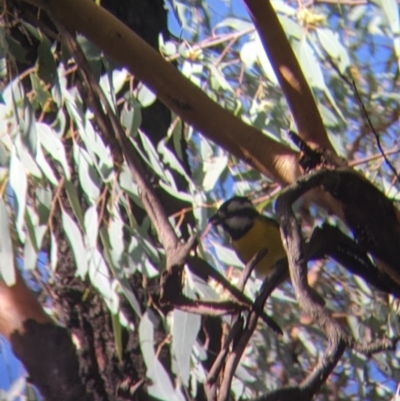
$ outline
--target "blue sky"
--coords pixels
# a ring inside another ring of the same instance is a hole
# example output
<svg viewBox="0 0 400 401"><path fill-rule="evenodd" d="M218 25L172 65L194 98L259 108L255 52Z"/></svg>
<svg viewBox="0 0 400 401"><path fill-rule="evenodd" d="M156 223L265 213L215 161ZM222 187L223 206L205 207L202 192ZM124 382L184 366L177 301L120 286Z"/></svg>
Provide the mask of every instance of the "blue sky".
<svg viewBox="0 0 400 401"><path fill-rule="evenodd" d="M0 389L8 389L14 380L21 376L23 374L24 370L21 364L13 355L8 342L0 337ZM226 6L226 2L219 0L210 1L209 8L212 25L224 18L235 15L236 16L248 19L247 13L241 1L237 0L232 0L230 8ZM170 12L169 15L169 26L172 34L183 39L189 36L182 32L179 22L175 18L174 14ZM371 374L375 380L383 380L388 378L380 374L380 373L373 363L370 364ZM366 47L359 51L365 52L359 57L370 57L369 49ZM385 68L383 63L377 66L377 70ZM388 54L391 51L389 46L387 50ZM384 55L383 59L386 59L388 55Z"/></svg>

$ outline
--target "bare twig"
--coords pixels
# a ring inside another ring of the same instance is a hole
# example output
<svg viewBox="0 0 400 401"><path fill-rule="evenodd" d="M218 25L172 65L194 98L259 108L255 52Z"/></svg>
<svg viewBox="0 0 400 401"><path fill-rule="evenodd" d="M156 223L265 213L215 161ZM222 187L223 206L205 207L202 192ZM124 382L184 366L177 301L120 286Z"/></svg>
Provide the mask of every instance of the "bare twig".
<svg viewBox="0 0 400 401"><path fill-rule="evenodd" d="M352 85L354 89L356 96L361 108L362 108L364 115L371 130L376 140L378 148L390 170L391 170L397 179L398 182L400 182L400 177L398 173L388 158L383 149L381 144L380 137L380 136L375 129L371 121L368 113L359 93L357 86L354 80L352 80Z"/></svg>

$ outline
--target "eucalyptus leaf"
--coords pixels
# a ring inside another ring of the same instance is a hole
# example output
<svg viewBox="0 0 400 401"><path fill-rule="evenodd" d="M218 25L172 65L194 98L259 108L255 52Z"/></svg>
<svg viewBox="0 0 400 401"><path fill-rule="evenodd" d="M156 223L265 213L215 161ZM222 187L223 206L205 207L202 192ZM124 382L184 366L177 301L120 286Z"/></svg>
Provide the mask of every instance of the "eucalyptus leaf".
<svg viewBox="0 0 400 401"><path fill-rule="evenodd" d="M66 238L72 250L76 264L77 273L76 274L83 279L86 275L89 269L86 251L83 240L82 234L77 225L74 221L64 209L62 209L62 221L63 229L66 235Z"/></svg>
<svg viewBox="0 0 400 401"><path fill-rule="evenodd" d="M146 86L142 84L139 89L137 93L137 99L140 103L143 108L144 108L148 107L154 103L156 99L156 95Z"/></svg>
<svg viewBox="0 0 400 401"><path fill-rule="evenodd" d="M98 249L91 249L88 254L88 272L90 280L92 284L98 291L101 295L103 299L106 303L111 313L117 314L119 307L119 302L118 297L113 288L112 281L109 271L104 259Z"/></svg>
<svg viewBox="0 0 400 401"><path fill-rule="evenodd" d="M202 187L204 191L211 191L214 187L219 179L221 175L225 170L227 166L228 160L228 156L221 156L219 157L215 157L211 159L205 161L203 165L204 176L203 180Z"/></svg>
<svg viewBox="0 0 400 401"><path fill-rule="evenodd" d="M77 191L74 185L70 181L66 181L65 180L64 185L67 195L69 201L75 216L79 223L82 229L84 228L84 219L82 210L80 204Z"/></svg>
<svg viewBox="0 0 400 401"><path fill-rule="evenodd" d="M88 152L74 142L73 153L76 166L77 165L80 184L82 189L87 196L88 202L93 203L97 201L100 195L100 185L101 185L98 173L93 165Z"/></svg>
<svg viewBox="0 0 400 401"><path fill-rule="evenodd" d="M8 212L6 203L4 202L3 198L0 198L0 225L2 228L0 231L0 276L9 287L14 284L16 279L15 275L14 254L13 244L10 231L10 217Z"/></svg>
<svg viewBox="0 0 400 401"><path fill-rule="evenodd" d="M184 398L175 390L168 374L157 358L154 347L154 325L157 324L155 315L148 309L143 315L139 325L139 337L140 345L145 364L147 368L147 376L151 381L152 384L147 388L150 395L161 400L170 401L184 401Z"/></svg>
<svg viewBox="0 0 400 401"><path fill-rule="evenodd" d="M56 134L47 124L39 123L36 125L38 137L42 146L48 153L51 157L60 163L63 168L64 173L67 180L70 180L70 170L68 162L66 156L64 147L61 141Z"/></svg>
<svg viewBox="0 0 400 401"><path fill-rule="evenodd" d="M50 264L53 271L55 271L56 268L58 263L58 250L57 241L56 237L52 231L51 230L50 237Z"/></svg>
<svg viewBox="0 0 400 401"><path fill-rule="evenodd" d="M52 85L56 76L56 68L57 68L53 53L51 49L51 44L49 40L44 36L42 36L42 39L38 47L38 74L41 79L48 84Z"/></svg>
<svg viewBox="0 0 400 401"><path fill-rule="evenodd" d="M11 151L10 168L10 186L13 192L15 199L14 207L16 215L16 220L15 222L18 235L23 244L26 236L24 231L25 215L25 211L27 196L27 179L25 169L17 155L14 146Z"/></svg>
<svg viewBox="0 0 400 401"><path fill-rule="evenodd" d="M217 258L218 260L219 261L227 265L231 265L239 267L243 267L243 264L239 259L236 254L232 249L233 248L229 247L223 246L217 243L213 243L213 247Z"/></svg>
<svg viewBox="0 0 400 401"><path fill-rule="evenodd" d="M45 177L49 180L49 182L55 186L58 186L58 180L55 175L50 165L46 159L41 146L40 145L37 149L36 159L35 160L37 164L43 173Z"/></svg>
<svg viewBox="0 0 400 401"><path fill-rule="evenodd" d="M174 309L173 314L172 346L172 349L176 358L179 370L178 371L184 385L188 386L189 382L190 360L192 349L201 326L201 319L200 315L196 315L182 311L178 309Z"/></svg>
<svg viewBox="0 0 400 401"><path fill-rule="evenodd" d="M97 211L95 206L92 205L86 210L84 218L84 222L86 237L86 241L88 249L93 249L97 247L98 227L99 224Z"/></svg>

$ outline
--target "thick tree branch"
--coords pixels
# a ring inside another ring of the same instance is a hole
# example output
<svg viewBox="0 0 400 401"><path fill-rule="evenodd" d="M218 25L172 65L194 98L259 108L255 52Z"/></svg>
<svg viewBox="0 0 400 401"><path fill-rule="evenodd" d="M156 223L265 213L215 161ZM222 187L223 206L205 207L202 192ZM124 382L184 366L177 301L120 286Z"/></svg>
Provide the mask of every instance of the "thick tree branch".
<svg viewBox="0 0 400 401"><path fill-rule="evenodd" d="M301 229L292 210L293 203L311 189L317 186L322 186L341 201L344 209L349 208L352 212L352 195L343 190L350 183L356 192L361 188L365 190L355 195L366 200L375 202L375 207L385 205L383 214L386 218L391 207L385 203L383 194L377 195L378 190L356 173L347 171L331 171L327 170L311 174L303 178L297 183L287 188L278 198L276 205L276 210L280 222L282 239L287 253L291 278L296 297L302 309L312 317L314 321L328 337L328 346L323 357L310 375L296 388L289 388L280 390L263 399L274 400L287 400L295 395L309 401L325 381L336 365L347 346L367 354L387 348L389 349L394 347L399 339L382 339L367 345L360 344L345 332L338 322L334 320L327 310L313 300L307 280L307 257L305 249L305 243L301 233ZM357 223L350 221L350 226L362 224L367 231L375 227L369 214L357 215ZM356 180L360 180L358 188L354 188ZM349 218L348 214L345 210L345 216Z"/></svg>
<svg viewBox="0 0 400 401"><path fill-rule="evenodd" d="M12 334L18 333L23 334L25 327L24 325L27 320L32 320L38 323L50 323L51 319L46 314L30 290L26 285L23 279L18 271L16 271L16 280L15 284L9 287L0 279L0 334L4 336L9 340Z"/></svg>
<svg viewBox="0 0 400 401"><path fill-rule="evenodd" d="M232 154L243 160L261 172L283 183L294 182L300 173L297 161L297 154L288 148L268 138L253 127L250 127L214 102L200 89L183 76L175 67L164 60L159 54L116 18L90 0L23 0L35 5L50 7L54 12L57 19L70 28L82 34L98 46L112 58L129 69L132 74L146 84L166 106L188 123Z"/></svg>
<svg viewBox="0 0 400 401"><path fill-rule="evenodd" d="M300 136L306 143L314 148L321 148L334 150L329 140L313 95L299 64L276 14L269 0L244 0L253 21L259 34L267 55L279 82L290 108Z"/></svg>

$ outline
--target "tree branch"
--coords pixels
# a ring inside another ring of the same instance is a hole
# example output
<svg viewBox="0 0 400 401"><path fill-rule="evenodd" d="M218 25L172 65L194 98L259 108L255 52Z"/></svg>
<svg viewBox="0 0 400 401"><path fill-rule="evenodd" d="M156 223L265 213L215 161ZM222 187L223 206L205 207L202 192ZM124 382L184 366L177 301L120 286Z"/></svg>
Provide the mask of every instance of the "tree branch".
<svg viewBox="0 0 400 401"><path fill-rule="evenodd" d="M250 15L257 29L267 55L279 82L290 108L300 136L306 143L314 148L320 147L325 149L334 150L329 140L313 95L290 44L280 23L278 17L269 0L244 0Z"/></svg>
<svg viewBox="0 0 400 401"><path fill-rule="evenodd" d="M278 181L284 183L294 182L300 173L297 161L297 153L267 137L253 127L249 126L214 102L199 88L182 75L174 66L164 60L161 55L148 45L133 32L105 10L89 0L23 0L39 7L45 5L51 8L59 21L69 28L78 31L103 50L109 56L122 65L127 67L134 76L144 82L166 106L188 123L229 152L252 166L262 173L268 175ZM242 141L245 136L247 141Z"/></svg>

